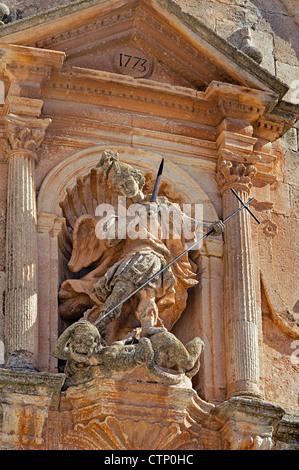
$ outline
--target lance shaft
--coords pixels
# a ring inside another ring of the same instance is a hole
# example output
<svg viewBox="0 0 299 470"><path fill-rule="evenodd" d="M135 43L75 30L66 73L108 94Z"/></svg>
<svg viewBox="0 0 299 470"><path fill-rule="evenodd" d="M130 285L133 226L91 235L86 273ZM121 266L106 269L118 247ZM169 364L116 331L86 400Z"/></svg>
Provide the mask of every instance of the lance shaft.
<svg viewBox="0 0 299 470"><path fill-rule="evenodd" d="M94 325L97 326L112 312L119 307L137 293L149 283L180 259L183 256L193 249L201 242L209 236L214 232L214 228L212 228L204 235L200 239L195 242L189 247L170 262L157 273L153 275L145 282L140 286L132 292L109 311L104 315L94 322ZM240 207L225 219L221 223L225 223L237 214L244 209L248 209L248 205L255 199L253 198L246 203L241 200L242 206ZM254 218L259 224L259 221L255 216ZM251 212L250 210L251 215L253 215Z"/></svg>
<svg viewBox="0 0 299 470"><path fill-rule="evenodd" d="M150 202L152 203L157 201L156 200L158 195L160 184L161 181L164 164L164 158L162 158L157 175L153 191Z"/></svg>

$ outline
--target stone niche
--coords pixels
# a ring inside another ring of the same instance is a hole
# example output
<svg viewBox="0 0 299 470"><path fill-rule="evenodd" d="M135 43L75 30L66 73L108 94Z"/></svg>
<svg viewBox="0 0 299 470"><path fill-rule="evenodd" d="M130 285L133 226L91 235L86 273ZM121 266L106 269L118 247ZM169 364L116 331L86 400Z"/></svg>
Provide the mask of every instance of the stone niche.
<svg viewBox="0 0 299 470"><path fill-rule="evenodd" d="M0 370L0 398L2 406L1 445L3 449L35 449L170 450L295 448L299 422L279 405L265 401L262 379L262 294L270 306L277 286L273 284L271 255L262 265L256 247L266 254L273 222L259 229L247 211L242 210L226 224L224 234L216 231L191 255L185 257L174 287L165 275L173 294L157 296L163 285L155 285L145 309L135 300L126 311L127 320L138 312L139 324L113 320L104 339L93 324L99 318L104 302L97 303L93 285L82 284L98 266L94 251L102 248L92 242L88 227L95 231L95 210L99 203L114 201L118 192L110 194L112 167L119 165L138 176L145 199L133 201L148 204L161 158L165 158L159 197L183 208L184 203L203 205L203 234L214 222L229 216L241 206L231 189L245 202L255 196L253 208L263 220L269 219L272 205L270 187L276 180L278 154L272 144L293 126L299 115L298 108L283 100L288 88L248 56L215 34L212 30L168 0L88 1L73 3L0 28L1 72L6 94L0 125L8 179L6 246L5 366ZM89 303L85 311L61 312L61 290L69 280L79 305ZM280 309L271 308L275 322L293 339L298 338L298 326ZM107 181L97 177L99 161L106 151L118 156L103 169ZM113 247L114 266L123 259ZM135 339L122 334L134 329ZM163 314L164 329L156 320ZM19 201L28 201L25 213ZM174 247L168 250L173 256L179 254ZM126 279L125 291L133 279Z"/></svg>

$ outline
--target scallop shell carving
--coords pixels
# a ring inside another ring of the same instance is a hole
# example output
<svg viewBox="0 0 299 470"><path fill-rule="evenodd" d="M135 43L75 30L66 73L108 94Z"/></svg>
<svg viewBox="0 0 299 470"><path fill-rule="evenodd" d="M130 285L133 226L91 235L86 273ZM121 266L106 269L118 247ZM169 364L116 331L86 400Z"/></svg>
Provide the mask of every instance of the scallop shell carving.
<svg viewBox="0 0 299 470"><path fill-rule="evenodd" d="M106 450L197 450L202 448L199 437L187 430L181 430L179 424L172 424L168 426L163 425L157 422L149 422L145 420L139 420L127 419L119 420L113 417L107 417L103 423L99 419L94 419L85 424L79 423L75 424L73 430L63 439L64 449Z"/></svg>

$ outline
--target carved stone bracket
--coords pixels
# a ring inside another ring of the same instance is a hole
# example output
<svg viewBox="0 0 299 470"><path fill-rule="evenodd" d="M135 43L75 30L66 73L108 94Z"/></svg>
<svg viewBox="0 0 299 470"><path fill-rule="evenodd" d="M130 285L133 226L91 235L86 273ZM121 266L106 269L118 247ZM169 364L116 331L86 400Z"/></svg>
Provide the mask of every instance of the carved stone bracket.
<svg viewBox="0 0 299 470"><path fill-rule="evenodd" d="M271 450L274 444L273 437L279 423L285 412L283 408L263 401L255 399L235 397L225 402L216 409L215 414L221 425L221 431L223 443L223 448L229 450Z"/></svg>
<svg viewBox="0 0 299 470"><path fill-rule="evenodd" d="M36 449L43 448L44 440L42 436L44 424L48 414L50 406L57 407L59 394L65 378L63 374L34 373L19 371L13 371L6 369L1 369L0 374L0 403L2 404L3 416L2 432L0 435L1 448L4 450L17 449Z"/></svg>

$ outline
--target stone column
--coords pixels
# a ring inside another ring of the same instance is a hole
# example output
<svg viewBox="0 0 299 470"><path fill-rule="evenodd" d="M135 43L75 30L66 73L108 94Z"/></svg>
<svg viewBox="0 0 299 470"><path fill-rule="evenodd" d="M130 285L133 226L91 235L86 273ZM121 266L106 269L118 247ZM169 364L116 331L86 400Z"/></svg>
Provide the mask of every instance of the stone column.
<svg viewBox="0 0 299 470"><path fill-rule="evenodd" d="M6 283L5 306L5 345L6 367L36 370L37 350L38 345L37 314L37 279L36 202L35 187L34 182L35 172L36 151L43 139L51 119L40 119L43 105L42 94L42 85L45 79L49 79L51 74L61 70L65 54L58 51L52 51L10 44L2 44L0 48L0 72L9 80L9 87L5 102L4 109L8 150L9 179L8 184L6 252Z"/></svg>
<svg viewBox="0 0 299 470"><path fill-rule="evenodd" d="M259 362L258 328L253 266L253 254L251 238L251 216L244 209L226 223L224 238L225 242L224 251L224 322L226 355L227 393L228 397L239 395L260 397L259 382L260 371ZM249 152L257 140L247 136L237 135L235 141L235 149L240 149L235 154L227 150L228 141L230 146L234 139L233 133L226 132L224 136L222 134L217 171L217 181L222 197L223 220L240 207L240 203L230 189L233 188L244 202L247 202L253 178L257 171L250 158ZM242 140L243 145L239 146Z"/></svg>
<svg viewBox="0 0 299 470"><path fill-rule="evenodd" d="M50 123L49 119L24 118L9 113L6 117L6 129L9 146L8 156L9 168L9 174L7 214L6 255L6 265L7 279L5 303L5 341L6 367L11 368L32 369L36 368L38 342L37 317L37 272L36 209L35 184L34 185L35 172L36 150L43 140L46 129Z"/></svg>

